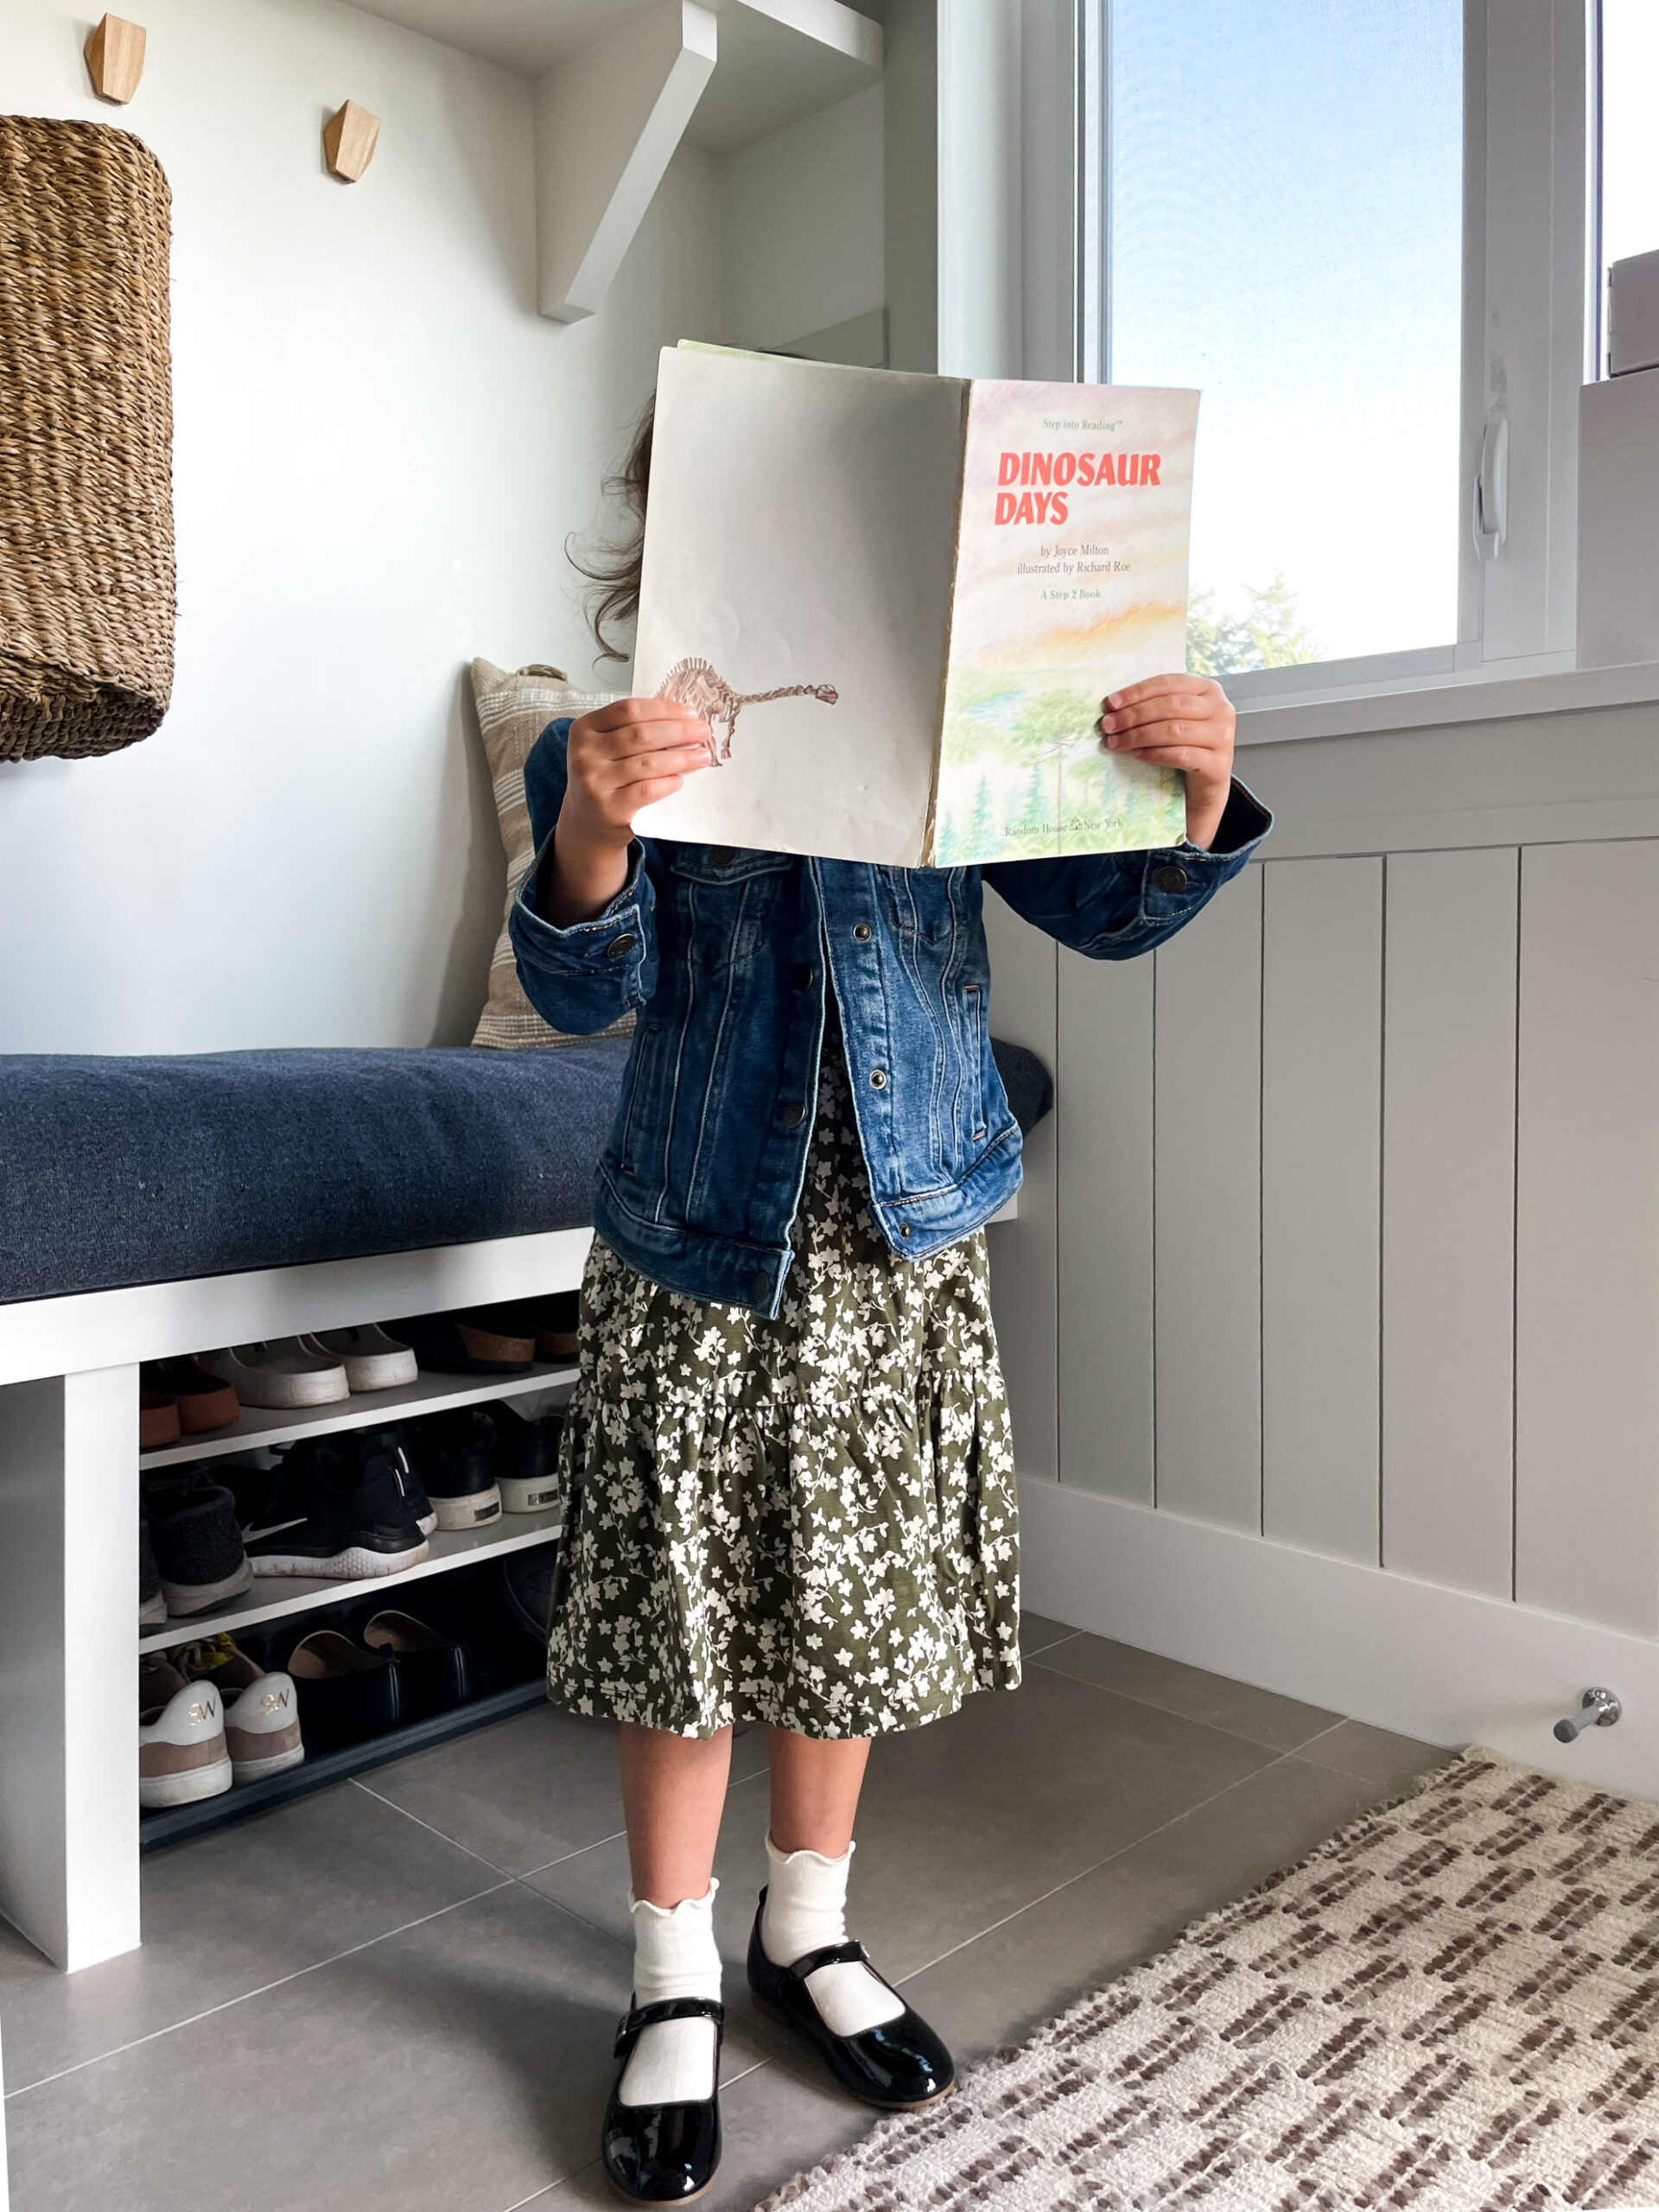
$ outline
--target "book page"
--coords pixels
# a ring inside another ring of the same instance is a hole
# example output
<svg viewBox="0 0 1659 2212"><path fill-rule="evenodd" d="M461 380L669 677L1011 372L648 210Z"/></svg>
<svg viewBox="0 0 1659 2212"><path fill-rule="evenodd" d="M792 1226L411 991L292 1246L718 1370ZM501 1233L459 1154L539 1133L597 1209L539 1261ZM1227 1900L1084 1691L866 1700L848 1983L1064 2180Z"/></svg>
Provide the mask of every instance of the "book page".
<svg viewBox="0 0 1659 2212"><path fill-rule="evenodd" d="M684 347L661 355L634 680L638 695L672 694L702 709L713 721L717 763L690 776L679 794L641 810L635 827L652 836L912 866L922 863L943 678L966 389L962 381Z"/></svg>
<svg viewBox="0 0 1659 2212"><path fill-rule="evenodd" d="M932 859L938 866L1171 845L1185 835L1184 788L1179 775L1107 753L1094 727L1103 695L1145 677L1185 669L1189 512L1198 397L1197 391L982 380L971 388L950 657L940 746Z"/></svg>

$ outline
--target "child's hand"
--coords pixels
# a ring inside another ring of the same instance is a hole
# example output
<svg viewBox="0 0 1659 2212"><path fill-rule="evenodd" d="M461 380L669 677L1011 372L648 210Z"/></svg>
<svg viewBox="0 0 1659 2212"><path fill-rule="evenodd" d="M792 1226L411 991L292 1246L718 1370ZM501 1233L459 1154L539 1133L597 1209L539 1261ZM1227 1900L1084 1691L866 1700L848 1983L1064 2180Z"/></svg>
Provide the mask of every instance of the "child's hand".
<svg viewBox="0 0 1659 2212"><path fill-rule="evenodd" d="M664 698L627 698L586 714L572 722L567 742L568 790L559 823L562 833L567 822L584 843L601 848L626 849L631 838L633 816L640 809L679 790L686 774L709 764L712 734L709 723L686 704Z"/></svg>
<svg viewBox="0 0 1659 2212"><path fill-rule="evenodd" d="M557 926L568 926L598 915L624 887L627 874L626 853L637 810L681 789L685 775L710 764L712 734L708 722L679 701L628 697L574 720L567 740L567 788L550 851L543 863L537 890L537 909Z"/></svg>
<svg viewBox="0 0 1659 2212"><path fill-rule="evenodd" d="M1185 674L1154 677L1114 693L1103 700L1100 726L1108 747L1152 764L1183 771L1186 780L1186 837L1195 847L1208 848L1219 826L1231 788L1236 714L1220 685L1212 679Z"/></svg>

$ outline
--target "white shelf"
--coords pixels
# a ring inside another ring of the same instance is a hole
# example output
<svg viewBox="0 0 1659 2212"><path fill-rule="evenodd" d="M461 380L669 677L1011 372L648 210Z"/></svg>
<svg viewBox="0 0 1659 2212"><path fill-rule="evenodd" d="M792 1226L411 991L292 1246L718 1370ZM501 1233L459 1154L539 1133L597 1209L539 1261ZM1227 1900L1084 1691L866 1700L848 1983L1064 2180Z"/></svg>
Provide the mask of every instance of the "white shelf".
<svg viewBox="0 0 1659 2212"><path fill-rule="evenodd" d="M378 1593L493 1555L501 1555L550 1541L560 1535L563 1522L556 1508L536 1514L505 1515L486 1528L433 1535L429 1540L429 1555L423 1561L391 1574L352 1581L287 1576L257 1576L251 1588L230 1603L200 1615L175 1619L140 1634L139 1651L153 1651L371 1594Z"/></svg>
<svg viewBox="0 0 1659 2212"><path fill-rule="evenodd" d="M423 1414L574 1385L578 1370L572 1363L537 1364L530 1373L480 1377L424 1374L414 1385L354 1395L316 1408L290 1411L250 1408L228 1427L139 1453L140 1472L233 1452L264 1448L319 1433L388 1424Z"/></svg>
<svg viewBox="0 0 1659 2212"><path fill-rule="evenodd" d="M718 156L747 145L878 80L884 60L883 30L865 8L837 0L703 0L718 21L718 60L685 133L690 142ZM353 0L369 12L535 79L574 64L590 48L661 10L660 0Z"/></svg>

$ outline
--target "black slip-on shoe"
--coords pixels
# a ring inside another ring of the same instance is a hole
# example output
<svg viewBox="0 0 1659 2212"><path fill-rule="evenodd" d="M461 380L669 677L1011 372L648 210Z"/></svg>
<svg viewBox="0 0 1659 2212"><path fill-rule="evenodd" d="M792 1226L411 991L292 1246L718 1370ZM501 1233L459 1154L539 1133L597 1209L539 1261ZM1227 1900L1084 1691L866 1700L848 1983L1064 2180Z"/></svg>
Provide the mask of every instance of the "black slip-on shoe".
<svg viewBox="0 0 1659 2212"><path fill-rule="evenodd" d="M409 1719L423 1719L467 1703L479 1694L476 1665L469 1647L422 1620L399 1610L377 1611L361 1631L365 1646L397 1656L407 1693Z"/></svg>
<svg viewBox="0 0 1659 2212"><path fill-rule="evenodd" d="M642 2204L682 2204L702 2196L712 2182L719 2165L721 2146L718 2085L725 2008L717 2001L702 1998L680 1998L631 2009L620 2024L614 2050L622 2065L604 2114L601 2157L608 2179L623 2197ZM708 2101L626 2107L619 2101L622 2075L640 2033L652 2024L700 2016L715 2023L715 2093Z"/></svg>
<svg viewBox="0 0 1659 2212"><path fill-rule="evenodd" d="M303 1638L289 1654L285 1671L294 1681L304 1742L321 1751L345 1749L404 1726L411 1719L408 1691L397 1655L354 1644L336 1630L318 1630Z"/></svg>
<svg viewBox="0 0 1659 2212"><path fill-rule="evenodd" d="M853 2036L836 2036L825 2024L805 1983L822 1967L842 1962L860 1962L889 1988L856 1941L822 1948L783 1967L768 1958L761 1941L761 1912L767 1892L762 1890L747 1954L747 1978L757 2007L768 2017L802 2033L818 2049L836 2081L860 2101L886 2109L911 2109L937 2101L955 2088L955 2061L938 2033L907 2004L900 2016Z"/></svg>

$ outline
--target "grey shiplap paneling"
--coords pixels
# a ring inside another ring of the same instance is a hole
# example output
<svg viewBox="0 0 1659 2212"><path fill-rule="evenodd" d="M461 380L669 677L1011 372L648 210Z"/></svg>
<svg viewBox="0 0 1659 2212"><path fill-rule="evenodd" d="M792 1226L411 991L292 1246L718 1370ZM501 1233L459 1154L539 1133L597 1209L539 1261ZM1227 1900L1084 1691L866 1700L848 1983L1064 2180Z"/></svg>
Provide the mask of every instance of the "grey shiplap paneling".
<svg viewBox="0 0 1659 2212"><path fill-rule="evenodd" d="M1147 957L1125 963L1092 962L1064 950L1059 954L1059 1051L1064 1076L1058 1096L1059 1418L1062 1480L1137 1503L1153 1502L1152 1127L1154 963Z"/></svg>
<svg viewBox="0 0 1659 2212"><path fill-rule="evenodd" d="M1647 1636L1659 1630L1659 842L1644 841L1529 849L1522 855L1516 1268L1516 1592L1520 1602Z"/></svg>
<svg viewBox="0 0 1659 2212"><path fill-rule="evenodd" d="M1056 1120L1052 1114L1027 1139L1023 1154L1024 1178L1016 1219L988 1230L993 1307L1003 1370L1008 1390L1017 1465L1022 1473L1055 1478L1058 1471L1057 1382ZM989 1022L993 1035L1033 1050L1051 1070L1056 1069L1056 944L992 895L983 904L993 975Z"/></svg>
<svg viewBox="0 0 1659 2212"><path fill-rule="evenodd" d="M1659 702L1457 726L1241 747L1238 772L1278 817L1267 853L1274 859L1650 836L1659 833L1659 789L1653 769L1659 742Z"/></svg>
<svg viewBox="0 0 1659 2212"><path fill-rule="evenodd" d="M1262 1236L1263 1531L1270 1539L1375 1565L1378 1556L1379 1210L1382 863L1376 858L1268 862L1263 888Z"/></svg>
<svg viewBox="0 0 1659 2212"><path fill-rule="evenodd" d="M1513 1516L1514 1147L1518 853L1499 849L1391 855L1387 861L1382 1176L1382 1565L1391 1569L1506 1599L1511 1592Z"/></svg>
<svg viewBox="0 0 1659 2212"><path fill-rule="evenodd" d="M1160 1507L1211 1522L1255 1531L1261 1519L1261 1305L1260 1109L1262 869L1253 866L1194 924L1155 955L1155 1139L1156 1498Z"/></svg>

